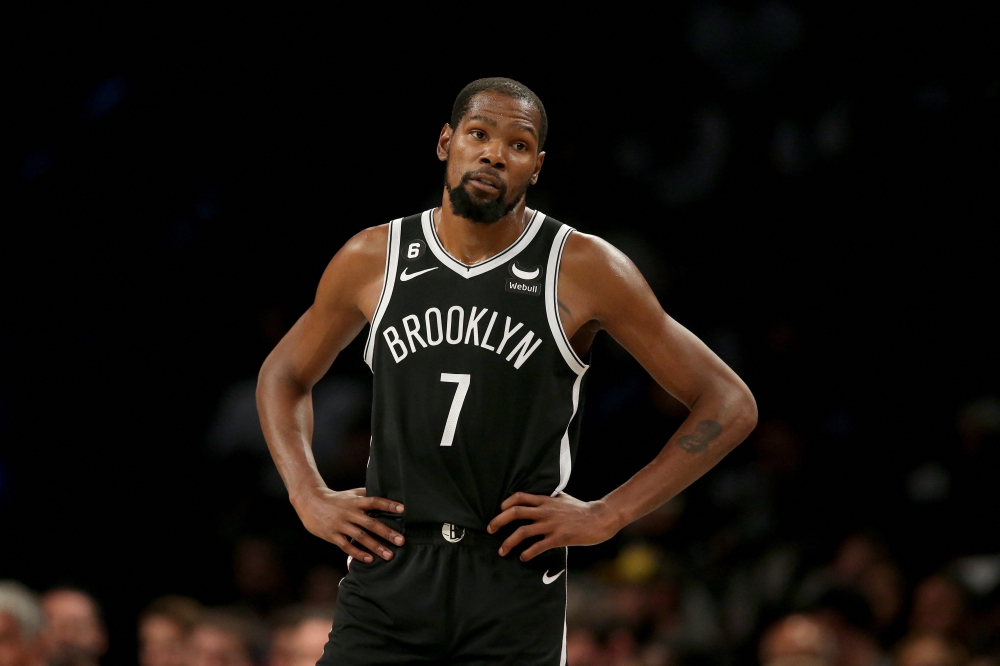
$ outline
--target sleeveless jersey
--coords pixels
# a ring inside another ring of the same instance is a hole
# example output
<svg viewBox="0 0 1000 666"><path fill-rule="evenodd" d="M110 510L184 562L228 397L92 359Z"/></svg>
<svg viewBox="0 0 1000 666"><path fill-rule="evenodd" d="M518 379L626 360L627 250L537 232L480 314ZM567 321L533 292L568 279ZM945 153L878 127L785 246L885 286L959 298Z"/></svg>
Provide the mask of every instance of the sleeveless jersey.
<svg viewBox="0 0 1000 666"><path fill-rule="evenodd" d="M390 222L384 285L363 353L374 375L371 449L366 482L366 493L404 503L406 522L438 522L481 530L500 512L500 503L517 491L552 496L563 490L568 483L577 446L587 365L574 353L563 331L557 303L557 281L562 250L571 228L536 211L516 242L489 260L470 266L450 257L437 236L431 211Z"/></svg>

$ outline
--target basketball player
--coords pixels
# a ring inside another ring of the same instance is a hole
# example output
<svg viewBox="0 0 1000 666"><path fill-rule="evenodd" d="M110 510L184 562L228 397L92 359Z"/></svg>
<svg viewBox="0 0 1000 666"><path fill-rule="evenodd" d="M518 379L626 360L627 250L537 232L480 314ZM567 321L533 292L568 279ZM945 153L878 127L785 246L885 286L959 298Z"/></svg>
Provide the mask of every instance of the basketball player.
<svg viewBox="0 0 1000 666"><path fill-rule="evenodd" d="M747 387L713 352L664 312L639 272L626 256L599 238L583 234L526 205L525 193L539 180L548 118L540 99L526 87L508 78L476 80L460 92L438 139L437 156L447 164L442 206L357 233L333 258L321 280L315 301L264 362L259 378L258 404L266 439L299 517L309 531L347 552L349 572L341 583L335 621L321 664L507 664L556 666L565 663L566 546L602 543L631 522L664 504L713 466L751 431L756 421L756 405ZM608 496L588 503L563 493L573 468L591 343L599 330L607 330L666 390L690 408L690 415L653 461ZM326 487L311 456L312 415L311 392L341 350L370 324L364 356L374 374L371 450L365 489L336 490Z"/></svg>

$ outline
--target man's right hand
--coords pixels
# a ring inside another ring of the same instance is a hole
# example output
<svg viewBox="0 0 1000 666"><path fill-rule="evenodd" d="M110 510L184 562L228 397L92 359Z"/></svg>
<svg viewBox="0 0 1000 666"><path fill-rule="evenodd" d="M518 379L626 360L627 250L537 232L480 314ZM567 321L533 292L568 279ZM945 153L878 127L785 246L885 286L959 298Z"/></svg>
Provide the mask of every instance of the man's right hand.
<svg viewBox="0 0 1000 666"><path fill-rule="evenodd" d="M400 546L406 541L403 536L366 513L370 511L381 511L401 515L404 509L402 504L378 497L366 497L364 487L340 492L327 489L317 490L293 499L292 504L303 524L310 533L338 546L351 557L367 563L373 562L372 552L389 561L394 554L372 535L376 535L390 543ZM357 544L366 547L367 551L360 549Z"/></svg>
<svg viewBox="0 0 1000 666"><path fill-rule="evenodd" d="M337 492L328 489L316 466L311 450L313 430L312 388L326 375L337 355L372 321L383 287L386 248L389 238L389 225L385 224L357 233L332 259L320 282L315 301L269 354L260 371L257 390L257 403L262 427L268 446L297 514L309 532L339 547L349 555L363 562L374 562L373 554L389 561L393 555L388 547L402 545L404 537L365 513L380 511L393 515L402 515L403 505L386 499L365 496L364 488Z"/></svg>

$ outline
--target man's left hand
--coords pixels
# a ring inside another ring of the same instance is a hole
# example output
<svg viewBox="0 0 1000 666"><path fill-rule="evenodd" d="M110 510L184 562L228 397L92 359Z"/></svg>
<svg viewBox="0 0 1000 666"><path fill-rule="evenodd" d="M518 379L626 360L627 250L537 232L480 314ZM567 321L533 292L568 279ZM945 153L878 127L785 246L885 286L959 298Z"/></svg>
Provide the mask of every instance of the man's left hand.
<svg viewBox="0 0 1000 666"><path fill-rule="evenodd" d="M492 534L513 521L532 521L515 530L502 544L499 553L503 557L525 539L538 536L544 537L523 551L519 558L523 561L527 561L552 548L575 545L593 545L607 540L616 534L620 527L614 511L603 501L583 502L565 493L553 497L517 492L501 504L502 512L488 524L487 531Z"/></svg>

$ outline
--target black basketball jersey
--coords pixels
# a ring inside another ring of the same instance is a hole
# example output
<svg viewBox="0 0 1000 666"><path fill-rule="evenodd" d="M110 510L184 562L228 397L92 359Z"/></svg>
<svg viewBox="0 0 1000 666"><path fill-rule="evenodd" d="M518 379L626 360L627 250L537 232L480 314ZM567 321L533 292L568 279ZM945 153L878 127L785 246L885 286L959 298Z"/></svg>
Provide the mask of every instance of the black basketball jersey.
<svg viewBox="0 0 1000 666"><path fill-rule="evenodd" d="M480 530L500 512L500 503L516 491L554 496L567 485L576 452L587 365L577 357L564 334L557 304L557 281L562 250L571 228L537 211L515 243L489 260L470 266L451 258L438 239L431 211L390 222L384 285L365 347L365 359L374 373L372 441L366 484L367 494L403 502L408 522L444 522Z"/></svg>

